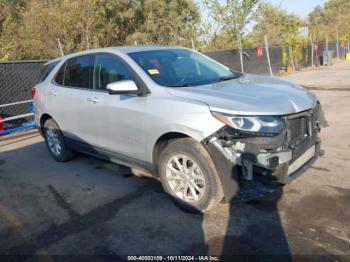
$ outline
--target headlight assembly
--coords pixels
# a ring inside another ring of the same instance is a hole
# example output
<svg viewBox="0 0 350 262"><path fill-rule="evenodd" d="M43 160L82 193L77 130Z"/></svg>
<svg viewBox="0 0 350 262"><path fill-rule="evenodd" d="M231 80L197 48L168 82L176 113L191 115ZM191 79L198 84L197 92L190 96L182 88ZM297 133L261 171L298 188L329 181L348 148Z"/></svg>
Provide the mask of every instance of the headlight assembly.
<svg viewBox="0 0 350 262"><path fill-rule="evenodd" d="M249 133L260 134L264 136L273 136L277 135L281 133L285 130L286 126L284 119L280 117L276 116L243 116L231 115L223 113L217 112L212 112L212 115L220 121L238 131L245 133Z"/></svg>

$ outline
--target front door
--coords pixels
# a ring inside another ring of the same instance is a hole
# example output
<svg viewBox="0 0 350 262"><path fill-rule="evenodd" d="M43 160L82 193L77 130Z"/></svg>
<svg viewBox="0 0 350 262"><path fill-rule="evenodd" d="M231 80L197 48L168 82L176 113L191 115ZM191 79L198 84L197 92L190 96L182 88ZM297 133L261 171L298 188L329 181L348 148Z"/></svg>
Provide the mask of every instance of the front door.
<svg viewBox="0 0 350 262"><path fill-rule="evenodd" d="M144 146L146 138L144 134L144 114L148 101L148 97L141 97L133 95L129 95L109 94L106 89L107 84L110 83L125 80L135 80L134 74L125 63L116 56L111 54L95 54L93 74L93 93L92 98L95 102L91 102L89 111L91 116L89 140L93 140L97 146L105 150L110 151L120 156L128 156L130 160L135 159L139 160L144 159L146 150Z"/></svg>

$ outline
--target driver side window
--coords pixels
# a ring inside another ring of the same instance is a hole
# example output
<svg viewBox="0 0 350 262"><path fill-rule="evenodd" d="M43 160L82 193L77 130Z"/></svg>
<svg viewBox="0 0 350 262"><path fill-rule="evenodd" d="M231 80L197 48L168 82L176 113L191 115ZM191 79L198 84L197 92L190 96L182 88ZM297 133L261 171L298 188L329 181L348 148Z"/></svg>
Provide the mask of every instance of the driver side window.
<svg viewBox="0 0 350 262"><path fill-rule="evenodd" d="M93 76L93 89L98 90L106 90L107 84L114 82L125 80L134 80L134 76L132 71L121 61L117 57L107 54L96 54L95 59Z"/></svg>

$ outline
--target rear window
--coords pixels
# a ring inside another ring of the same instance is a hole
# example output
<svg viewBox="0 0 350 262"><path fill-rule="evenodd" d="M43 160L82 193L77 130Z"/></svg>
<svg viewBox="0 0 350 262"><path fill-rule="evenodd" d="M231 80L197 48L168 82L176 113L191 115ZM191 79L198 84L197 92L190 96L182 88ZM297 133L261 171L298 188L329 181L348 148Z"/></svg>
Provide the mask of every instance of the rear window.
<svg viewBox="0 0 350 262"><path fill-rule="evenodd" d="M66 65L67 63L65 62L61 67L56 75L56 76L54 81L58 84L63 86L64 84L64 76Z"/></svg>
<svg viewBox="0 0 350 262"><path fill-rule="evenodd" d="M45 64L42 69L40 75L39 79L39 83L43 82L48 76L55 67L60 61L58 60L50 63Z"/></svg>

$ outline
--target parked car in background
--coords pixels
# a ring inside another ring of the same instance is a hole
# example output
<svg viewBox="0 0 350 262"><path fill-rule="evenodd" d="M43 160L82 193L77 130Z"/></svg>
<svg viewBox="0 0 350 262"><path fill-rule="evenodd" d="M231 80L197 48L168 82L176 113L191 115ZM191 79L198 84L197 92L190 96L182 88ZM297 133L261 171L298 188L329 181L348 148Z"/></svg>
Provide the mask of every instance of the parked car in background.
<svg viewBox="0 0 350 262"><path fill-rule="evenodd" d="M262 188L286 184L305 171L317 157L320 149L320 105L316 96L298 85L274 78L237 73L201 54L185 48L162 46L134 46L126 47L96 49L68 55L49 62L43 78L33 89L37 124L43 135L50 153L56 161L63 162L72 158L76 150L117 163L146 170L160 179L165 191L183 206L204 212L211 209L224 199L230 201L247 189L258 191Z"/></svg>

